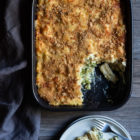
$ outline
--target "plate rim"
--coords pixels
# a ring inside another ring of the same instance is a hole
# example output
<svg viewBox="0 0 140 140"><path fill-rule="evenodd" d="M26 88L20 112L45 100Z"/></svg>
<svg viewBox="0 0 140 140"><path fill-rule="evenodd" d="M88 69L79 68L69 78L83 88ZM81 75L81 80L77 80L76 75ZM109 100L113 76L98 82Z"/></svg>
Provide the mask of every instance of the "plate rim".
<svg viewBox="0 0 140 140"><path fill-rule="evenodd" d="M126 128L118 122L115 120L109 117L100 115L86 115L88 116L84 116L77 119L68 125L61 135L60 138L60 140L61 140L65 132L73 125L80 121L90 119L99 119L99 118L107 120L114 123L114 125L115 123L117 127L118 126L129 139L130 140L132 140L132 138L130 134Z"/></svg>

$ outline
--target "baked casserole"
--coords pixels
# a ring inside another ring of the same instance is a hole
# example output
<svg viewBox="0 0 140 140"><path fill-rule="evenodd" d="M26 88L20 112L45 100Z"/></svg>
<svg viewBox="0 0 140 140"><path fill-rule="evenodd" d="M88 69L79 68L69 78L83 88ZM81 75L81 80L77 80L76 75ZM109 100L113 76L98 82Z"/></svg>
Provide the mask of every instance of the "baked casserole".
<svg viewBox="0 0 140 140"><path fill-rule="evenodd" d="M36 54L37 60L36 73L37 71L36 79L36 83L40 97L49 102L50 105L58 106L59 105L83 105L83 95L81 90L82 88L90 90L90 84L94 75L94 68L98 65L105 78L114 83L117 83L118 78L113 71L116 70L123 73L125 70L126 63L125 44L125 40L126 28L124 23L123 16L121 9L120 0L38 0L37 13L37 17L35 22L36 38Z"/></svg>

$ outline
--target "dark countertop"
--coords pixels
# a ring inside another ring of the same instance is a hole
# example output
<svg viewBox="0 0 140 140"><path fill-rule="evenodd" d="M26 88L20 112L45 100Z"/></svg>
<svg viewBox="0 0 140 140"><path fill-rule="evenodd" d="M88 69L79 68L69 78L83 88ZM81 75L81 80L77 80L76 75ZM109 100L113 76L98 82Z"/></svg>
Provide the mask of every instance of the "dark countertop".
<svg viewBox="0 0 140 140"><path fill-rule="evenodd" d="M133 2L133 6L134 20L133 18L134 24L134 69L133 82L133 86L132 95L129 101L122 107L121 108L114 111L104 112L106 111L98 112L51 112L47 111L44 109L41 110L41 122L40 135L39 140L54 140L58 139L61 134L66 126L72 122L72 121L81 116L88 115L102 115L111 117L122 124L130 133L132 137L133 140L140 140L140 0L132 0Z"/></svg>

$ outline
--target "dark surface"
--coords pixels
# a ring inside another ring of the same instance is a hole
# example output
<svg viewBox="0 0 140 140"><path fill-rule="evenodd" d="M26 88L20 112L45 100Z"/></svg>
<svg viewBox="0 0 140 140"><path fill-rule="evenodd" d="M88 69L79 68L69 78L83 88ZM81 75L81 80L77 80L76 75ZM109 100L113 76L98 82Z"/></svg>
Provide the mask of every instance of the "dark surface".
<svg viewBox="0 0 140 140"><path fill-rule="evenodd" d="M31 72L30 63L31 57L30 59L31 50L30 52L31 44L31 38L30 31L31 23L30 25L31 13L31 7L32 1L26 0L5 0L0 2L0 140L37 140L40 126L40 114L36 108L37 108L36 104L33 99L31 87Z"/></svg>
<svg viewBox="0 0 140 140"><path fill-rule="evenodd" d="M75 111L67 112L51 112L47 111L44 109L40 108L41 110L41 122L40 135L39 140L57 140L63 131L66 126L73 121L81 116L93 114L91 115L102 115L106 116L111 117L122 124L130 133L132 137L133 140L140 140L140 0L132 0L133 4L133 10L134 16L133 20L134 24L134 51L133 55L134 57L134 61L133 84L133 88L131 97L129 100L124 106L119 109L112 111L108 111L92 112L88 111L74 112Z"/></svg>
<svg viewBox="0 0 140 140"><path fill-rule="evenodd" d="M127 56L126 54L127 61L127 65L125 74L125 80L126 84L123 84L122 80L120 80L114 85L107 81L98 69L99 68L94 69L96 70L95 80L95 84L92 83L92 88L84 94L84 101L83 106L78 107L76 106L61 106L55 107L50 105L40 97L37 91L36 80L36 67L35 38L35 32L34 23L36 16L36 11L37 0L33 0L32 25L32 83L33 93L35 97L35 98L39 104L48 110L55 111L102 111L106 111L113 110L122 106L129 98L131 93L132 71L132 46L133 48L132 39L132 17L131 2L132 1L128 0L121 1L121 5L123 10L123 14L125 15L126 28L127 32L126 39L126 48ZM121 79L120 76L119 79ZM108 101L111 100L111 102Z"/></svg>

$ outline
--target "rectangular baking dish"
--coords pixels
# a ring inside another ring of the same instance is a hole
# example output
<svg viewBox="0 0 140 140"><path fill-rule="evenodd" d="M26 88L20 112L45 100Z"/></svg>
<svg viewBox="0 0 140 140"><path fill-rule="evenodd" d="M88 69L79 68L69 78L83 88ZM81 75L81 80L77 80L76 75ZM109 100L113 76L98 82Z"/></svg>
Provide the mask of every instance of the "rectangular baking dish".
<svg viewBox="0 0 140 140"><path fill-rule="evenodd" d="M36 59L35 40L35 24L37 5L37 0L33 0L32 9L32 88L35 99L40 105L48 110L55 111L107 111L116 109L120 107L126 103L129 98L131 94L132 73L132 62L133 34L132 12L132 5L131 0L124 0L120 2L123 4L121 4L124 11L126 28L127 29L126 40L126 51L127 65L125 73L126 83L124 86L121 82L114 88L111 88L109 84L102 75L100 82L97 81L97 83L96 87L92 87L92 88L88 93L84 94L84 105L82 106L57 106L57 107L49 105L48 102L44 101L39 95L37 91L36 80ZM102 74L100 74L98 68L96 69L96 73L98 76Z"/></svg>

